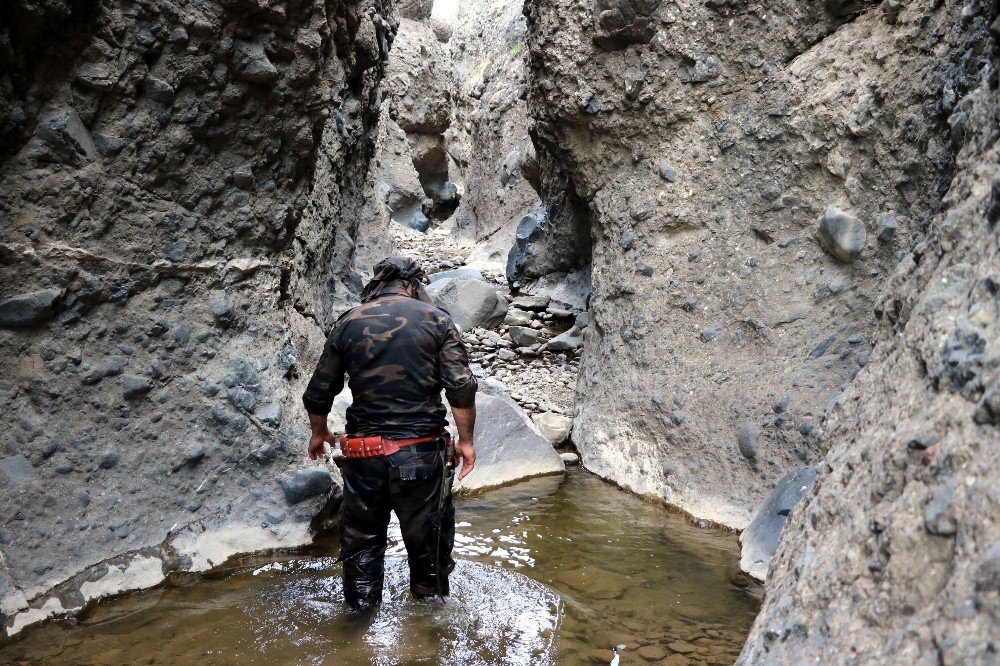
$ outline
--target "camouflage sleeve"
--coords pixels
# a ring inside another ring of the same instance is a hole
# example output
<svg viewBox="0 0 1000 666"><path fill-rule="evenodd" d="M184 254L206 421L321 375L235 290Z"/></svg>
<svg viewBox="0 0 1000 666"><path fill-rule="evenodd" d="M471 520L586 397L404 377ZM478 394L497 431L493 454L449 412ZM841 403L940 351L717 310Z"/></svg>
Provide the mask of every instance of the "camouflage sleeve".
<svg viewBox="0 0 1000 666"><path fill-rule="evenodd" d="M336 343L336 328L328 338L319 362L302 397L305 408L310 414L327 415L331 410L334 399L343 390L345 370L341 352Z"/></svg>
<svg viewBox="0 0 1000 666"><path fill-rule="evenodd" d="M475 396L478 386L477 382L470 369L467 350L456 327L449 317L444 320L445 329L444 336L439 355L439 371L445 390L446 398L451 406L459 408L470 407L475 404Z"/></svg>

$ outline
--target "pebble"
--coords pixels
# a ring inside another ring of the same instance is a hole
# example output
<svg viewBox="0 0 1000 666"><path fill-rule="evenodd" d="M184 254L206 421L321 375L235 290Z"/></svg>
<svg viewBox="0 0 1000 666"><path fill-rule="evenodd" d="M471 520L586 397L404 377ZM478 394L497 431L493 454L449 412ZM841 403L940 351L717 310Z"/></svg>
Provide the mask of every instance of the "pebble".
<svg viewBox="0 0 1000 666"><path fill-rule="evenodd" d="M749 459L754 459L757 455L759 448L759 432L757 427L752 421L744 420L739 424L737 434L738 446L740 453Z"/></svg>
<svg viewBox="0 0 1000 666"><path fill-rule="evenodd" d="M817 220L817 229L820 242L823 248L839 260L846 263L852 262L860 256L865 246L867 238L867 232L863 223L857 218L848 214L834 206L829 206Z"/></svg>

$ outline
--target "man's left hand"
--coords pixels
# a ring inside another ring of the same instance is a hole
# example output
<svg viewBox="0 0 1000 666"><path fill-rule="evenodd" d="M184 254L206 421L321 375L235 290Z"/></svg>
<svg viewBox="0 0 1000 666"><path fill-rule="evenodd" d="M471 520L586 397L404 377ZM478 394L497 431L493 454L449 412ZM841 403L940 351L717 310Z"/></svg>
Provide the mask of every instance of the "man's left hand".
<svg viewBox="0 0 1000 666"><path fill-rule="evenodd" d="M329 444L332 448L335 440L334 435L327 430L312 434L309 443L308 450L309 458L313 460L321 459L325 453L324 445Z"/></svg>

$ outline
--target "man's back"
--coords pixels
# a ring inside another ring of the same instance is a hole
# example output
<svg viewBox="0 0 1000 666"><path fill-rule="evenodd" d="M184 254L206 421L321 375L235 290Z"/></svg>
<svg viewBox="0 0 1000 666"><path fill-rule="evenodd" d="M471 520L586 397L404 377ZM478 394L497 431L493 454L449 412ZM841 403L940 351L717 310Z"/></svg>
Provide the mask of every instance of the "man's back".
<svg viewBox="0 0 1000 666"><path fill-rule="evenodd" d="M434 306L401 294L388 293L352 309L340 318L329 338L319 367L306 392L307 405L311 400L318 414L342 389L344 371L350 376L349 384L355 401L347 413L347 431L353 435L380 435L390 438L419 437L441 433L446 426L445 409L440 396L442 389L448 390L449 401L462 403L466 393L474 397L475 383L468 368L467 353L456 328L447 314Z"/></svg>

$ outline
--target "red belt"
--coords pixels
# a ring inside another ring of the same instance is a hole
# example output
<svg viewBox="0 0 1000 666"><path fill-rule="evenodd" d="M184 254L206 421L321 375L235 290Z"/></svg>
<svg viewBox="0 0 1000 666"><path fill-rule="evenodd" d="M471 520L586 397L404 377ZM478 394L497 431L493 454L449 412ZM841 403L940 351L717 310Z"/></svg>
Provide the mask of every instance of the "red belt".
<svg viewBox="0 0 1000 666"><path fill-rule="evenodd" d="M447 432L435 435L415 438L390 439L379 436L354 437L344 436L340 439L340 448L346 458L368 458L392 455L404 447L432 441L438 439L451 437Z"/></svg>

